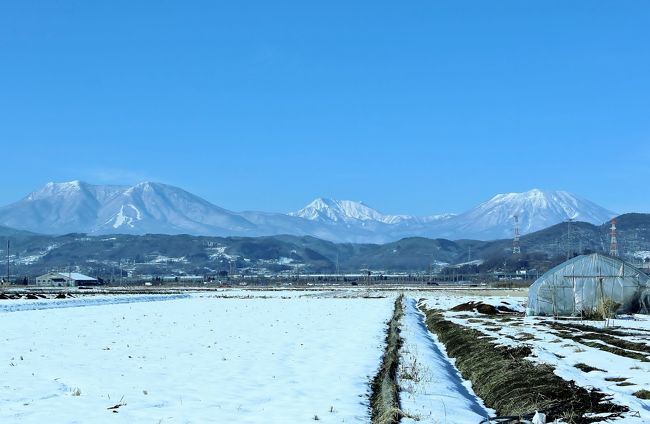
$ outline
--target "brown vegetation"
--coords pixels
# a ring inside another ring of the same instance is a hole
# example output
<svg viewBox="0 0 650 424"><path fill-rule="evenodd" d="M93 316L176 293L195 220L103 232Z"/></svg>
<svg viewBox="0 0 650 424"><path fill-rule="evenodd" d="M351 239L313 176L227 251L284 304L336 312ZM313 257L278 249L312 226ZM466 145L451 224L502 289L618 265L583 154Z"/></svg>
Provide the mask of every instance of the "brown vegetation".
<svg viewBox="0 0 650 424"><path fill-rule="evenodd" d="M388 324L386 342L386 346L381 366L378 373L372 381L371 408L372 424L398 424L404 414L400 408L397 378L397 374L399 363L399 351L402 345L399 326L403 313L403 296L399 296L395 303L395 307L393 316Z"/></svg>
<svg viewBox="0 0 650 424"><path fill-rule="evenodd" d="M448 321L437 311L425 310L427 327L445 344L449 356L456 359L456 365L464 378L471 381L474 390L484 401L487 406L496 410L499 415L520 416L537 410L545 411L549 420L560 419L570 423L587 423L603 420L607 418L584 418L585 413L609 413L611 417L627 411L626 407L611 403L605 394L577 386L573 381L567 381L554 374L554 368L549 365L537 365L526 359L531 353L530 348L524 345L514 349L500 346L486 338L483 333Z"/></svg>

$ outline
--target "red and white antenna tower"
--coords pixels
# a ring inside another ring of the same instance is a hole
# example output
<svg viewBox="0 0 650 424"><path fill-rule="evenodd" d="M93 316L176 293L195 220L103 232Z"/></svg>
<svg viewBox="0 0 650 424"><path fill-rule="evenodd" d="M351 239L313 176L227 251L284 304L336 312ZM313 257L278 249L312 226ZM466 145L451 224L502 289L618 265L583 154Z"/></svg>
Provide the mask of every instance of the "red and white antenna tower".
<svg viewBox="0 0 650 424"><path fill-rule="evenodd" d="M610 243L610 248L609 255L612 256L616 257L619 255L618 252L617 236L616 229L616 220L615 218L611 220L610 235L611 240Z"/></svg>
<svg viewBox="0 0 650 424"><path fill-rule="evenodd" d="M520 243L519 222L518 215L514 215L514 228L513 233L514 231L513 244L513 252L512 250L513 255L522 253L521 252Z"/></svg>

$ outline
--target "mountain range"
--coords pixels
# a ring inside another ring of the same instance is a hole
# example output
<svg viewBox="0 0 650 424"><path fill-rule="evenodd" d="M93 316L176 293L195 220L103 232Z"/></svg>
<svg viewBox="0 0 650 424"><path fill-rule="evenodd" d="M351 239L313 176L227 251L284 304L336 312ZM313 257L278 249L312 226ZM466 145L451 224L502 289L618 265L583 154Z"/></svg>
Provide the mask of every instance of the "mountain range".
<svg viewBox="0 0 650 424"><path fill-rule="evenodd" d="M10 259L11 276L37 276L53 270L78 272L107 279L123 274L136 278L149 276L210 275L229 273L263 276L274 274L294 275L298 273L358 273L370 268L374 273L443 271L446 266L451 265L447 272L489 273L500 270L534 269L541 273L574 255L596 252L608 253L610 247L609 224L595 225L583 222L561 223L521 237L521 255L512 255L512 240L504 239L491 241L434 239L413 237L382 244L335 243L308 236L218 237L183 235L100 235L70 234L58 236L19 232L3 234L0 226L0 257ZM618 249L621 257L637 266L644 260L647 267L650 260L650 214L626 214L617 217ZM11 241L10 252L6 252L7 240Z"/></svg>
<svg viewBox="0 0 650 424"><path fill-rule="evenodd" d="M180 188L160 183L145 182L132 186L94 185L79 181L62 183L49 183L17 202L0 208L0 226L43 234L85 233L93 235L112 234L183 234L213 236L268 236L282 234L317 237L328 241L362 243L385 243L408 237L487 240L512 237L515 214L518 218L521 234L530 233L570 219L600 225L616 214L592 202L564 191L547 191L535 189L522 193L500 194L461 214L442 214L426 216L390 215L382 213L361 202L318 198L299 211L286 214L253 211L233 212L215 205Z"/></svg>

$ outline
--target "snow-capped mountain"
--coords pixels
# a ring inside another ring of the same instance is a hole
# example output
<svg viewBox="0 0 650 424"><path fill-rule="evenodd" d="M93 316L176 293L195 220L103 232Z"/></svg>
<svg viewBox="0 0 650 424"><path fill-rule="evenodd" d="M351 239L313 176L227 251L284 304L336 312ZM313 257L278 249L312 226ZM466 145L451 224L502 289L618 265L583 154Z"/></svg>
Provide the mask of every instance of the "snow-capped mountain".
<svg viewBox="0 0 650 424"><path fill-rule="evenodd" d="M98 214L97 224L91 232L101 232L169 233L173 234L182 233L220 235L245 234L254 230L255 226L244 218L234 213L214 205L199 197L179 188L159 183L144 182L126 189L107 201Z"/></svg>
<svg viewBox="0 0 650 424"><path fill-rule="evenodd" d="M302 209L296 212L289 213L290 216L295 216L314 221L325 222L350 223L360 221L374 221L386 224L395 224L411 217L403 215L386 215L368 206L361 202L346 200L335 200L323 198L317 198Z"/></svg>
<svg viewBox="0 0 650 424"><path fill-rule="evenodd" d="M512 237L513 215L519 216L520 232L524 234L550 226L571 218L600 225L613 216L613 212L566 192L534 190L523 193L500 194L461 215L447 214L426 216L392 215L382 213L361 202L318 198L299 211L287 214L247 211L235 212L221 208L180 188L158 183L145 182L132 186L100 186L74 181L65 183L50 183L13 204L0 208L0 225L44 234L60 234L72 232L95 234L121 233L134 234L156 233L231 236L253 236L287 234L296 235L307 235L338 242L382 243L412 236L458 239L463 238L490 239Z"/></svg>
<svg viewBox="0 0 650 424"><path fill-rule="evenodd" d="M455 216L454 214L444 214L425 216L421 217L408 215L392 215L384 214L376 210L361 202L346 200L335 200L324 198L317 198L302 209L296 212L289 213L290 216L295 216L314 221L332 223L368 223L372 222L393 225L393 224L412 223L422 224L435 222L445 220Z"/></svg>
<svg viewBox="0 0 650 424"><path fill-rule="evenodd" d="M94 234L111 233L131 233L135 234L154 233L177 234L181 233L218 235L247 234L257 227L236 214L216 206L179 188L159 183L142 183L132 187L122 186L97 186L78 181L62 183L49 183L43 188L31 193L19 202L0 208L0 222L10 227L48 234L59 234L73 232L81 232Z"/></svg>
<svg viewBox="0 0 650 424"><path fill-rule="evenodd" d="M462 238L491 239L512 237L515 214L518 218L520 233L527 234L551 226L569 219L600 225L617 214L586 200L565 191L546 191L538 189L534 189L523 193L515 193L499 194L472 209L453 218L444 223L438 230L438 234L455 239Z"/></svg>
<svg viewBox="0 0 650 424"><path fill-rule="evenodd" d="M119 186L96 186L77 181L63 183L49 183L42 188L31 193L19 202L0 208L0 219L3 224L12 228L27 229L34 232L45 233L59 233L74 232L91 228L95 223L99 211L107 200L126 188Z"/></svg>

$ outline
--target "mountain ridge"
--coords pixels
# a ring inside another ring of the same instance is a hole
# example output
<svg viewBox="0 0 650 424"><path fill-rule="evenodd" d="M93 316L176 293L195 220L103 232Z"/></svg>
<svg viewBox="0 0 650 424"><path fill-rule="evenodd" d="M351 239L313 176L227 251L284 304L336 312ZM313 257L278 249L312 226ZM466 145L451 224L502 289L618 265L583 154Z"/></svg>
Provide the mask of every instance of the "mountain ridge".
<svg viewBox="0 0 650 424"><path fill-rule="evenodd" d="M76 180L62 183L49 183L18 201L0 208L0 225L43 234L87 233L92 234L142 234L151 233L217 236L266 236L284 234L300 236L308 235L336 242L385 243L408 237L490 240L511 237L515 214L519 217L520 233L526 234L574 217L594 224L601 224L616 214L592 202L564 191L547 191L536 189L521 193L499 194L469 210L460 214L443 214L424 216L385 214L359 201L317 198L300 210L286 214L254 211L234 212L218 206L181 188L162 183L144 182L131 186L109 185L95 185Z"/></svg>
<svg viewBox="0 0 650 424"><path fill-rule="evenodd" d="M609 247L609 224L571 223L570 234L567 223L561 223L521 237L521 255L512 255L512 240L506 239L489 241L432 239L419 237L410 237L383 244L336 243L309 236L220 237L181 235L127 235L89 236L85 234L70 234L59 236L28 234L3 234L0 226L0 255L5 256L6 239L11 239L11 271L13 275L39 275L54 270L69 269L72 263L76 272L107 278L124 273L137 278L152 275L212 275L230 273L253 275L311 273L359 272L364 269L372 269L375 275L385 272L431 272L431 267L440 268L451 265L458 271L465 266L468 273L499 271L507 266L509 270L532 269L542 272L572 256L594 252L608 253ZM633 263L650 262L650 214L625 214L617 217L619 232L619 256Z"/></svg>

